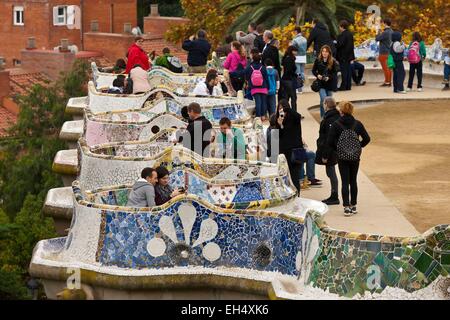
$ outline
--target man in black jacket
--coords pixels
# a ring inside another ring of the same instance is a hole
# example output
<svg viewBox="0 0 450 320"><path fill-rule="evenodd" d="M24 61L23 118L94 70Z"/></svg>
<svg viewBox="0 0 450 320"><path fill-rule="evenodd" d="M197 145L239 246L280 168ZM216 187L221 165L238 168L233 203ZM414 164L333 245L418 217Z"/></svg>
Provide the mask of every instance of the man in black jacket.
<svg viewBox="0 0 450 320"><path fill-rule="evenodd" d="M182 47L184 50L188 51L188 56L187 60L189 68L188 72L195 73L206 73L206 66L209 53L211 49L211 45L206 39L206 31L200 29L197 34L197 39L193 36L183 42Z"/></svg>
<svg viewBox="0 0 450 320"><path fill-rule="evenodd" d="M279 52L278 48L274 45L274 41L275 41L273 33L270 30L266 30L263 35L263 39L265 43L262 54L262 60L263 62L269 59L273 62L274 66L274 67L278 72L279 75L281 75L281 68L280 61Z"/></svg>
<svg viewBox="0 0 450 320"><path fill-rule="evenodd" d="M187 109L189 116L190 120L185 133L180 137L179 136L178 142L182 142L184 147L189 149L199 154L204 157L209 157L209 147L211 140L212 126L211 122L201 115L201 106L197 103L194 102L189 105Z"/></svg>
<svg viewBox="0 0 450 320"><path fill-rule="evenodd" d="M257 35L254 41L254 48L257 48L260 53L262 53L264 49L265 45L264 38L263 40L263 35L265 30L263 25L261 24L259 24L256 29Z"/></svg>
<svg viewBox="0 0 450 320"><path fill-rule="evenodd" d="M312 23L313 27L307 41L307 48L309 48L314 41L314 50L316 58L320 53L320 49L325 45L329 45L332 50L333 56L335 56L335 48L333 40L327 27L317 19L314 19Z"/></svg>
<svg viewBox="0 0 450 320"><path fill-rule="evenodd" d="M341 85L338 91L344 91L351 90L352 78L351 61L355 60L354 49L354 43L353 34L348 30L349 24L347 20L342 20L339 25L340 33L337 39L337 53L336 57L340 65L342 80Z"/></svg>
<svg viewBox="0 0 450 320"><path fill-rule="evenodd" d="M279 103L279 109L276 114L277 120L277 126L279 129L279 147L280 153L285 155L289 168L292 181L298 192L300 196L300 165L296 164L292 162L292 153L294 149L301 148L303 145L301 123L301 115L290 107L289 102L283 98Z"/></svg>

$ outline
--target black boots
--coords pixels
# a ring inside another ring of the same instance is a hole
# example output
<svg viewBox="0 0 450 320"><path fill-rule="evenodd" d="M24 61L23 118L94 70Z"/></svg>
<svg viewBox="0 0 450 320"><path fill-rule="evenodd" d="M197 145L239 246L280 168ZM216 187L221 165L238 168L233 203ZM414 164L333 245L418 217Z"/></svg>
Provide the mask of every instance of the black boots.
<svg viewBox="0 0 450 320"><path fill-rule="evenodd" d="M337 192L333 193L332 193L330 197L328 199L322 200L322 202L328 205L339 205L340 203Z"/></svg>

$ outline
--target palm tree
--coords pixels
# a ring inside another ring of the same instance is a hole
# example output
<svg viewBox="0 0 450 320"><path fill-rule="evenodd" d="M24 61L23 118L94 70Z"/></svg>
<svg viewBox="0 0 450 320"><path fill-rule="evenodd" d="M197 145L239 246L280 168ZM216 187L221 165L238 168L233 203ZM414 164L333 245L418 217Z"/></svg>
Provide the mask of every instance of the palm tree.
<svg viewBox="0 0 450 320"><path fill-rule="evenodd" d="M338 34L338 19L346 19L350 21L353 19L355 9L363 9L358 0L224 0L222 5L225 12L231 12L242 8L245 12L239 17L231 27L232 30L243 30L249 22L263 23L268 28L281 25L286 25L292 17L295 17L297 24L302 24L308 19L317 18L329 26L331 33Z"/></svg>

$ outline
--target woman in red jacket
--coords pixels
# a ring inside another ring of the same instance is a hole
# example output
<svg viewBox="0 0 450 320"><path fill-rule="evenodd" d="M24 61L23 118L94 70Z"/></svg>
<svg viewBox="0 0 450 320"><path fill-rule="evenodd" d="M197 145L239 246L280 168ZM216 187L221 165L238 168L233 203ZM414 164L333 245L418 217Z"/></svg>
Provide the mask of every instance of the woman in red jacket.
<svg viewBox="0 0 450 320"><path fill-rule="evenodd" d="M135 42L128 50L127 56L128 60L127 59L126 73L128 74L133 67L134 65L139 64L144 70L148 71L151 68L148 56L142 47L143 42L143 38L141 37L136 37Z"/></svg>

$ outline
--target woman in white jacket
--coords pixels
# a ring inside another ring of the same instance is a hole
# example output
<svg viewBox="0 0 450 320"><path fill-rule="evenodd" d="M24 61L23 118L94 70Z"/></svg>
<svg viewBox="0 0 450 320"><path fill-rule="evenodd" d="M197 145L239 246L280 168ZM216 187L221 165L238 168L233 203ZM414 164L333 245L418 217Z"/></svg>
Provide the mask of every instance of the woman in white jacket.
<svg viewBox="0 0 450 320"><path fill-rule="evenodd" d="M199 96L222 96L224 95L224 91L222 88L222 84L221 82L217 71L213 69L210 69L207 74L206 77L205 81L199 82L196 86L193 92L194 95Z"/></svg>

